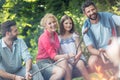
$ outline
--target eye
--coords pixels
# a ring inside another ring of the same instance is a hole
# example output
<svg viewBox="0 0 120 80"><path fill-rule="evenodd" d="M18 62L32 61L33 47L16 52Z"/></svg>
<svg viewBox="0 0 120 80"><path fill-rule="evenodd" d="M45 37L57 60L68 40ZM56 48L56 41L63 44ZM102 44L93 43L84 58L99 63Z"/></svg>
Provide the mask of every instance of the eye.
<svg viewBox="0 0 120 80"><path fill-rule="evenodd" d="M50 25L51 25L51 23L47 23Z"/></svg>
<svg viewBox="0 0 120 80"><path fill-rule="evenodd" d="M53 23L56 23L56 21L53 21Z"/></svg>
<svg viewBox="0 0 120 80"><path fill-rule="evenodd" d="M68 22L63 23L66 24L68 24Z"/></svg>
<svg viewBox="0 0 120 80"><path fill-rule="evenodd" d="M86 11L86 13L90 13L90 11Z"/></svg>

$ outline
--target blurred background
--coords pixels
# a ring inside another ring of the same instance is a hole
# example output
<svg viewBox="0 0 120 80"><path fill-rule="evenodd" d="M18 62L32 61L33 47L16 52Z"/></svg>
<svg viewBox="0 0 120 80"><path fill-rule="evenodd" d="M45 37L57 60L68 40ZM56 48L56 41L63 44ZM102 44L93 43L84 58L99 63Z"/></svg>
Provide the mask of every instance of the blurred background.
<svg viewBox="0 0 120 80"><path fill-rule="evenodd" d="M28 48L29 46L29 51L30 51L35 63L35 56L36 58L38 43L37 45L38 38L43 31L43 29L39 24L42 17L47 13L53 13L57 18L59 22L62 15L66 14L72 17L73 21L74 19L75 27L76 31L79 32L80 36L81 37L82 37L81 33L81 29L84 22L86 18L83 14L81 10L81 6L84 1L85 3L85 0L0 0L0 24L5 21L10 20L15 20L17 23L18 28L19 32L19 37L23 38L27 44ZM120 15L120 0L91 0L97 5L98 9L98 11L104 11L111 12L115 14ZM84 45L85 44L80 44L82 45L82 49L86 57L88 58L89 55ZM59 29L58 32L59 34Z"/></svg>

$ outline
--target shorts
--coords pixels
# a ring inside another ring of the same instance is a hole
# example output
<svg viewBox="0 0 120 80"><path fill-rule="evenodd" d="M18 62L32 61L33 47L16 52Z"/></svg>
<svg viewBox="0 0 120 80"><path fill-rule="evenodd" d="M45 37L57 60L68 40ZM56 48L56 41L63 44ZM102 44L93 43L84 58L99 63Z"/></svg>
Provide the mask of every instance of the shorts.
<svg viewBox="0 0 120 80"><path fill-rule="evenodd" d="M57 65L52 64L55 62L53 60L49 59L41 59L43 60L39 60L37 63L38 66L45 80L49 80L50 76L51 78L53 67Z"/></svg>

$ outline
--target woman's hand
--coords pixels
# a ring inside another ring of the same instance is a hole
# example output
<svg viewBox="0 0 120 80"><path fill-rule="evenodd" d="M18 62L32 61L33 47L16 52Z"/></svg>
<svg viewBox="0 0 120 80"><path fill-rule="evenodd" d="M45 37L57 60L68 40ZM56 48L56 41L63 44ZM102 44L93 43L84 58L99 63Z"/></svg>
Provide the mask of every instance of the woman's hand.
<svg viewBox="0 0 120 80"><path fill-rule="evenodd" d="M80 57L81 53L78 53L75 57L74 61L75 59L74 64L76 64L80 59Z"/></svg>

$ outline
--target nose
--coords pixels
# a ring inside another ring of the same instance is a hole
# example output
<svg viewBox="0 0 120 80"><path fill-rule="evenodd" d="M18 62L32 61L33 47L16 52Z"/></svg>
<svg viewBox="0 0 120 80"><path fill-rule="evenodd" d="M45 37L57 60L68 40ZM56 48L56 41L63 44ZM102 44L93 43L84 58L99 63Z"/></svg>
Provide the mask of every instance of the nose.
<svg viewBox="0 0 120 80"><path fill-rule="evenodd" d="M52 26L55 26L57 24L54 22L53 21Z"/></svg>
<svg viewBox="0 0 120 80"><path fill-rule="evenodd" d="M93 14L95 12L91 11L90 10L90 14Z"/></svg>

